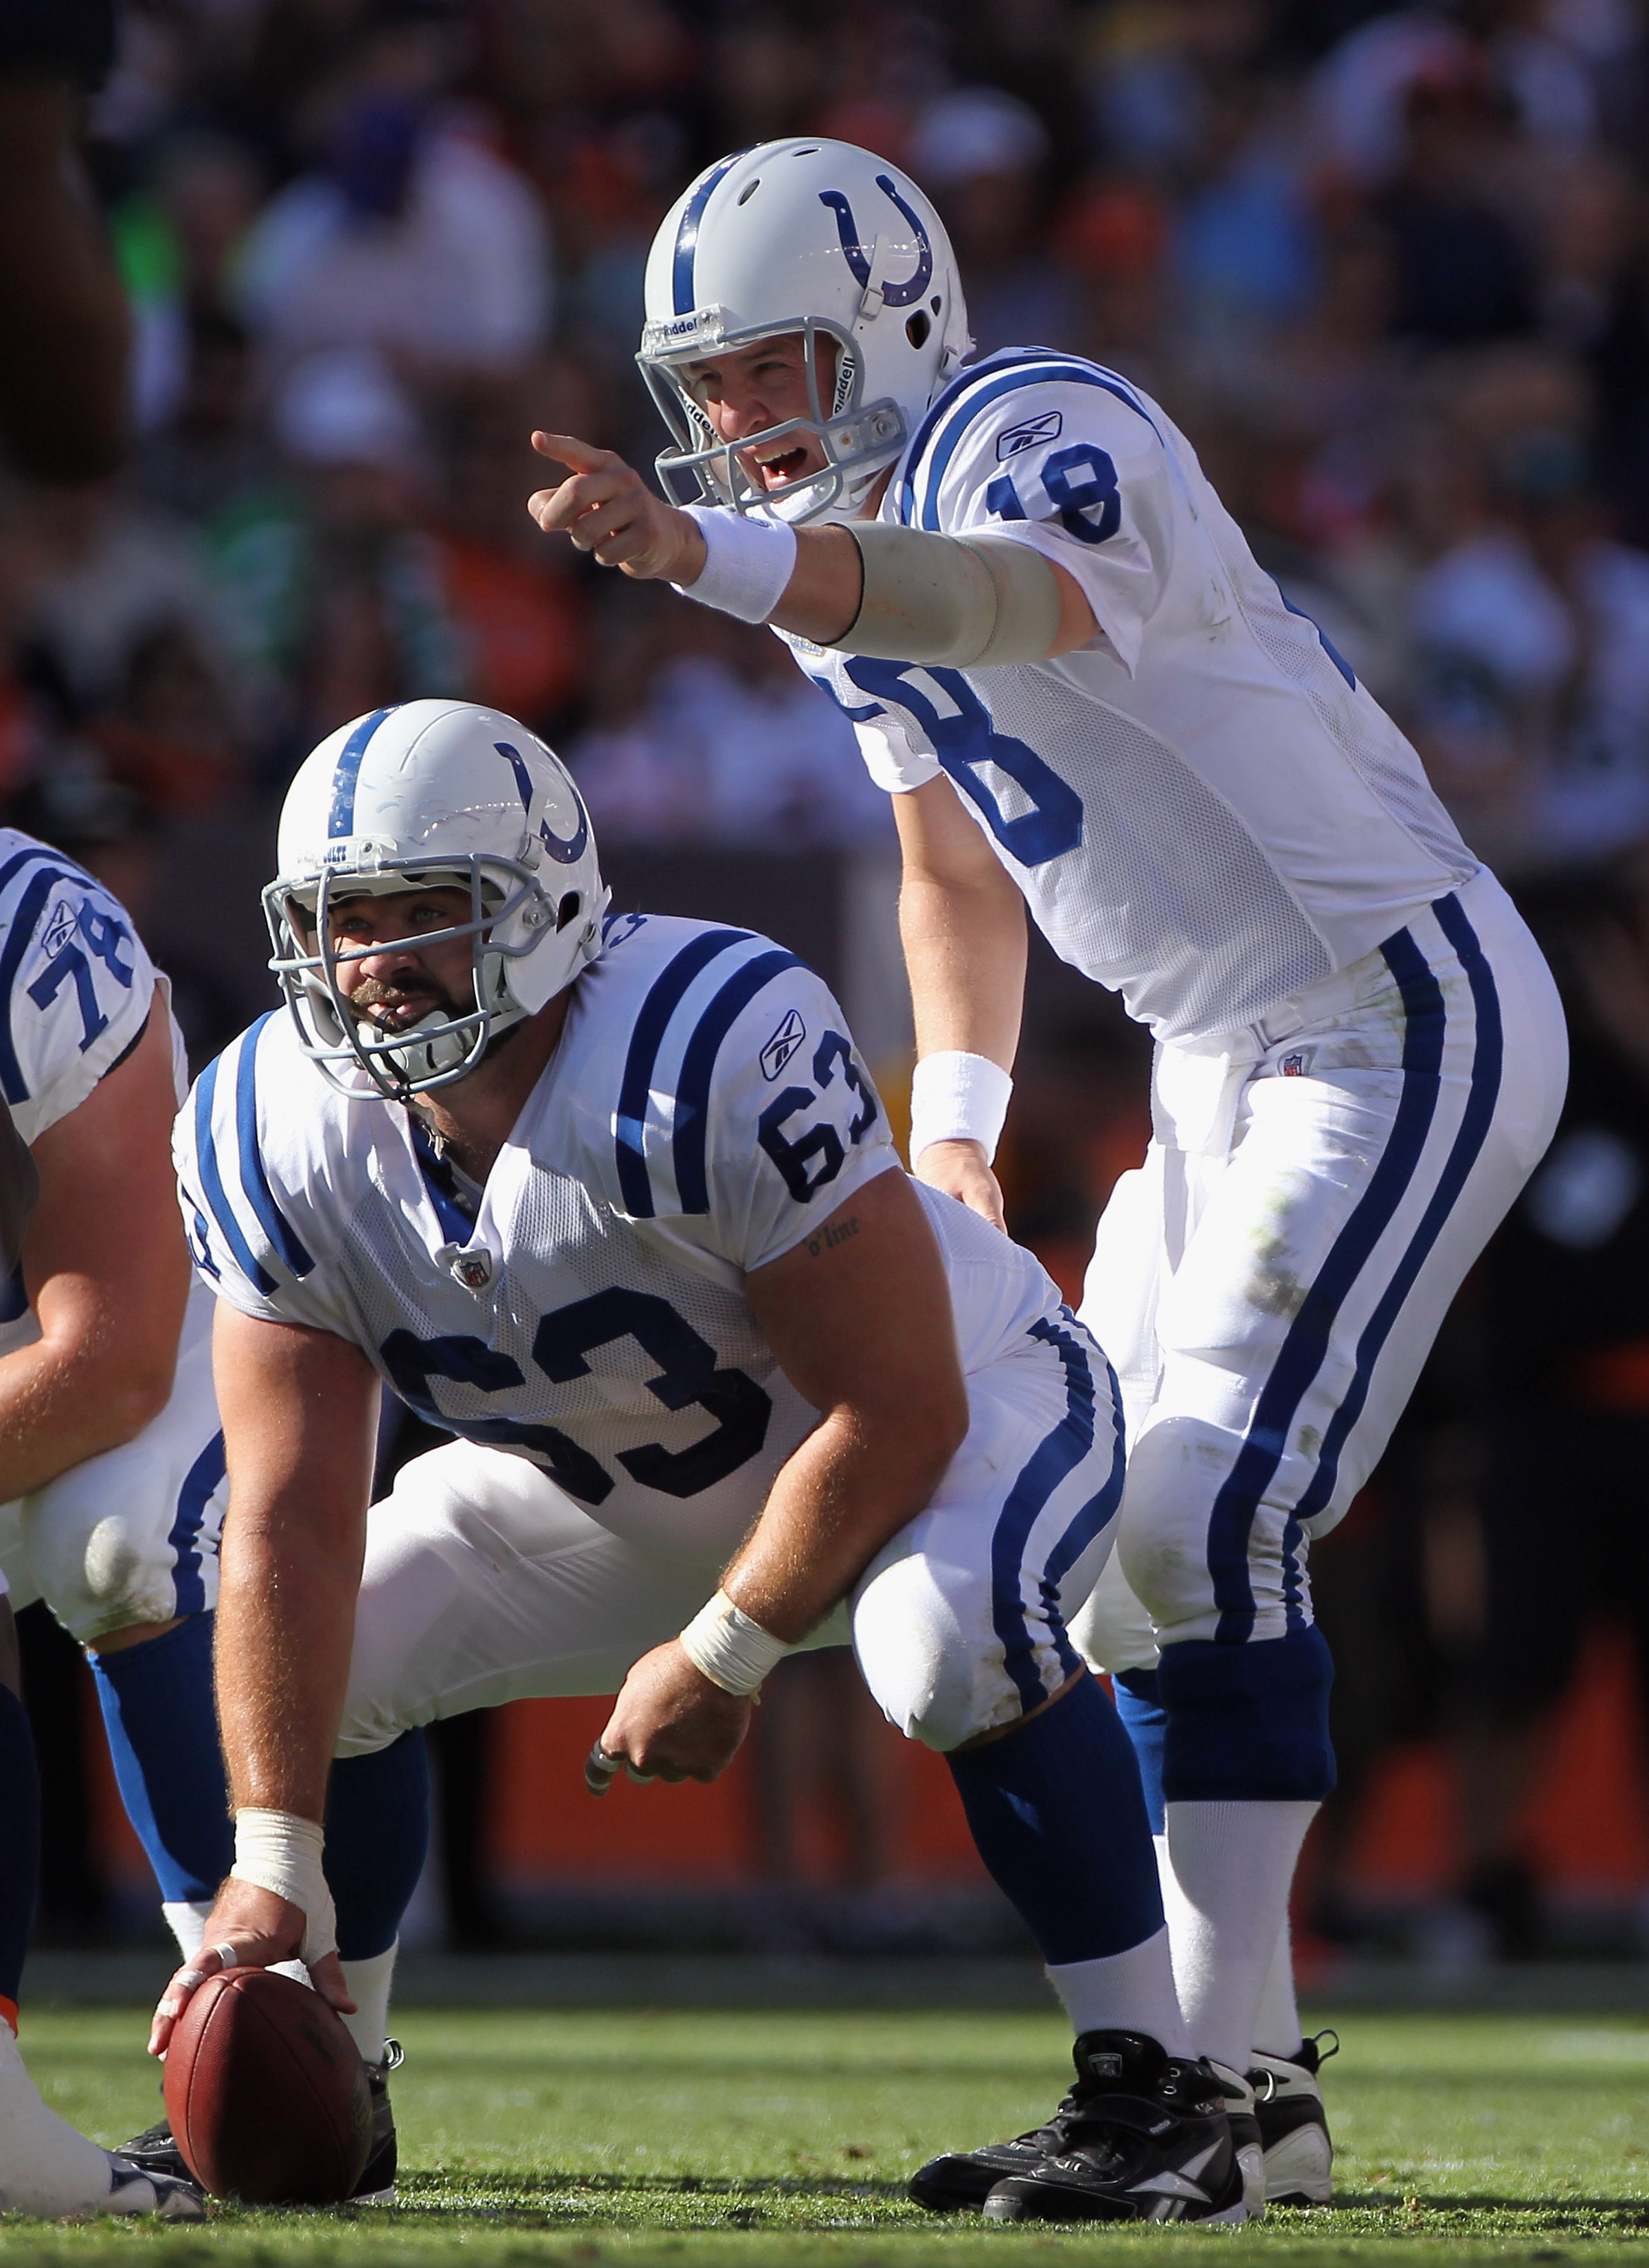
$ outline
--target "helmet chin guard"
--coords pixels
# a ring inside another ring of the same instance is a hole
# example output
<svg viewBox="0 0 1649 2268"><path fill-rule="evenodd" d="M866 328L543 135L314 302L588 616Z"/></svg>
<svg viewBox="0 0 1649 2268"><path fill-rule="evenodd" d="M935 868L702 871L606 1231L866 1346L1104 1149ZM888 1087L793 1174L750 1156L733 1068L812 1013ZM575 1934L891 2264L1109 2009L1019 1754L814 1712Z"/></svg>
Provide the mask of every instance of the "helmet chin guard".
<svg viewBox="0 0 1649 2268"><path fill-rule="evenodd" d="M584 806L571 779L545 745L512 719L474 704L424 700L372 713L328 736L299 769L282 809L278 875L262 893L274 951L271 961L306 1053L335 1088L356 1098L368 1090L398 1102L467 1077L498 1035L537 1012L600 952L600 923L607 902ZM468 917L416 938L416 950L467 939L470 946L470 1002L430 1012L403 1030L383 1027L350 1008L339 971L384 949L335 942L332 912L342 899L402 894L435 887L467 890Z"/></svg>
<svg viewBox="0 0 1649 2268"><path fill-rule="evenodd" d="M916 184L885 160L847 143L793 138L758 145L713 165L684 194L659 229L649 256L639 364L674 442L655 460L660 487L674 503L705 502L799 524L858 518L878 475L899 459L927 407L972 347L954 256L937 211ZM781 335L804 337L809 414L730 444L720 439L684 374L689 365ZM791 434L813 439L826 460L820 469L773 490L762 489L739 457ZM815 348L825 338L835 343L836 382L828 406L821 398Z"/></svg>

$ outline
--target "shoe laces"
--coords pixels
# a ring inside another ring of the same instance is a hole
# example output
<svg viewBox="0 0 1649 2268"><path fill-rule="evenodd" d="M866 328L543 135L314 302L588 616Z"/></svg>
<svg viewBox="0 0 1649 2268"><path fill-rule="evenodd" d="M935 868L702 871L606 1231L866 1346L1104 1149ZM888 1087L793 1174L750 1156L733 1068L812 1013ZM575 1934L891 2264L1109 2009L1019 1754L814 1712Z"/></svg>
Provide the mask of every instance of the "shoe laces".
<svg viewBox="0 0 1649 2268"><path fill-rule="evenodd" d="M1063 2148L1073 2124L1082 2117L1086 2103L1097 2096L1099 2090L1078 2080L1071 2087L1049 2117L1038 2127L1027 2131L1015 2139L1021 2142Z"/></svg>
<svg viewBox="0 0 1649 2268"><path fill-rule="evenodd" d="M1070 2146L1074 2130L1083 2127L1096 2127L1103 2123L1103 2104L1108 2096L1130 2089L1078 2076L1045 2122L1016 2139L1056 2151Z"/></svg>

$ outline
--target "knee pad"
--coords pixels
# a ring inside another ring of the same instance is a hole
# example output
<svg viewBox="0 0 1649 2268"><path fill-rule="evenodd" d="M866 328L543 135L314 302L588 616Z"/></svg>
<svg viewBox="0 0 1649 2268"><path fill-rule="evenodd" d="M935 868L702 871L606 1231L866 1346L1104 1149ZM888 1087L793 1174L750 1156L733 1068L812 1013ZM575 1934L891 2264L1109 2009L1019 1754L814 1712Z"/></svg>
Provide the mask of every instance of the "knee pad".
<svg viewBox="0 0 1649 2268"><path fill-rule="evenodd" d="M61 1477L31 1498L24 1516L25 1542L34 1580L56 1619L83 1645L135 1624L168 1621L179 1613L174 1577L176 1562L166 1529L153 1518L139 1490L117 1492L88 1478L84 1466Z"/></svg>
<svg viewBox="0 0 1649 2268"><path fill-rule="evenodd" d="M1159 1667L1159 1689L1166 1717L1162 1789L1167 1801L1321 1800L1333 1790L1336 1775L1327 1714L1334 1668L1327 1643L1314 1624L1281 1638L1235 1646L1195 1641L1164 1646Z"/></svg>
<svg viewBox="0 0 1649 2268"><path fill-rule="evenodd" d="M1131 1451L1121 1509L1115 1556L1123 1577L1159 1632L1197 1616L1212 1600L1207 1561L1208 1511L1227 1458L1228 1436L1194 1420L1174 1418L1151 1427L1137 1440Z"/></svg>
<svg viewBox="0 0 1649 2268"><path fill-rule="evenodd" d="M866 1685L888 1719L908 1737L944 1754L996 1724L1010 1722L1020 1713L1020 1699L1001 1671L1001 1643L992 1636L997 1675L990 1689L980 1676L979 1648L968 1633L975 1625L990 1629L989 1606L962 1620L924 1556L913 1554L875 1564L855 1597L851 1618L855 1655Z"/></svg>
<svg viewBox="0 0 1649 2268"><path fill-rule="evenodd" d="M1152 1617L1128 1583L1115 1550L1086 1600L1068 1616L1071 1638L1091 1668L1101 1674L1153 1670L1158 1656L1158 1641Z"/></svg>
<svg viewBox="0 0 1649 2268"><path fill-rule="evenodd" d="M1159 1645L1216 1640L1224 1646L1236 1637L1248 1643L1280 1641L1308 1615L1307 1539L1286 1503L1268 1499L1227 1506L1222 1487L1240 1446L1240 1436L1208 1420L1181 1414L1154 1425L1140 1440L1130 1464L1117 1553L1124 1576L1154 1620Z"/></svg>

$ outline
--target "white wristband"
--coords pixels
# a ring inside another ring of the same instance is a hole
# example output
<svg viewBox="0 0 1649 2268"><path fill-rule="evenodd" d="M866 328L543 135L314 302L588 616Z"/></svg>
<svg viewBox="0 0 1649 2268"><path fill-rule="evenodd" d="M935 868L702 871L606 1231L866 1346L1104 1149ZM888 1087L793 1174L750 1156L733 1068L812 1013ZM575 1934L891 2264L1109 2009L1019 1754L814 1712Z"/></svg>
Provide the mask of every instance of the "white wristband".
<svg viewBox="0 0 1649 2268"><path fill-rule="evenodd" d="M790 1644L775 1637L738 1609L724 1591L718 1590L680 1634L680 1643L701 1673L725 1690L744 1697L753 1694L781 1658L791 1650Z"/></svg>
<svg viewBox="0 0 1649 2268"><path fill-rule="evenodd" d="M235 1813L235 1855L230 1876L269 1890L301 1909L306 1918L306 1930L298 1957L307 1965L336 1950L335 1914L322 1867L323 1830L319 1824L294 1814L244 1807Z"/></svg>
<svg viewBox="0 0 1649 2268"><path fill-rule="evenodd" d="M914 1168L924 1148L946 1139L971 1139L983 1144L988 1160L993 1160L1014 1085L1010 1074L990 1059L968 1052L948 1050L927 1055L917 1064L912 1083L909 1160Z"/></svg>
<svg viewBox="0 0 1649 2268"><path fill-rule="evenodd" d="M777 607L794 571L798 541L794 529L782 521L741 514L727 508L696 505L683 507L699 527L707 547L707 562L693 584L672 585L683 595L751 623L765 622Z"/></svg>

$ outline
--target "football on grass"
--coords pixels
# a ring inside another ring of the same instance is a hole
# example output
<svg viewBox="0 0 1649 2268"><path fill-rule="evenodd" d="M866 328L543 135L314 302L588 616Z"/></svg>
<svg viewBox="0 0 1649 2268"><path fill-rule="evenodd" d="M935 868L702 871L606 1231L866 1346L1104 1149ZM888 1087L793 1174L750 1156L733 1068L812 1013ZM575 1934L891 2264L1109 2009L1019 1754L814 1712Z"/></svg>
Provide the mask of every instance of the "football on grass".
<svg viewBox="0 0 1649 2268"><path fill-rule="evenodd" d="M318 1993L291 1978L256 1968L237 1967L212 1976L195 1991L176 2027L166 2057L164 2094L173 2135L188 2165L205 2190L218 2197L254 2205L333 2203L349 2197L364 2166L371 2146L372 2114L365 2067L346 2026Z"/></svg>

